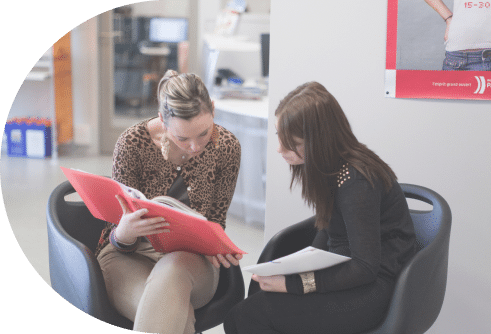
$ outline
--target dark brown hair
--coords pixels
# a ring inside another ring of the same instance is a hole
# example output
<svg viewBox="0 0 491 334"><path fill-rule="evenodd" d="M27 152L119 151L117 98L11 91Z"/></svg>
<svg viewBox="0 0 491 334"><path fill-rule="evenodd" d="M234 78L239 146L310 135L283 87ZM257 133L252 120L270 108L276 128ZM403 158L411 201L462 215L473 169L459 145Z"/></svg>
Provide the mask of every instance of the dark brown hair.
<svg viewBox="0 0 491 334"><path fill-rule="evenodd" d="M316 226L320 229L327 227L331 218L334 202L334 196L337 186L336 176L345 163L349 163L361 173L374 186L374 179L380 179L387 190L391 188L393 182L397 180L396 176L390 167L355 137L347 118L336 99L320 84L316 82L308 82L298 87L287 95L280 103L275 112L277 119L277 130L280 142L288 150L294 151L299 156L296 146L295 138L303 139L305 144L304 164L290 166L292 176L290 189L296 181L302 185L302 196L308 205L314 208L316 212Z"/></svg>

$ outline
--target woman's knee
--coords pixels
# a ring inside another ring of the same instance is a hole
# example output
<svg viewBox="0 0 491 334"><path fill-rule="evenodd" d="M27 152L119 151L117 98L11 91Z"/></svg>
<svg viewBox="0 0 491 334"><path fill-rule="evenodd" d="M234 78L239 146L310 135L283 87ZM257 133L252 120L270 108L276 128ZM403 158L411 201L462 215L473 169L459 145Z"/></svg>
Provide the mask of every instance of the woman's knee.
<svg viewBox="0 0 491 334"><path fill-rule="evenodd" d="M186 252L173 252L164 255L156 264L149 277L149 281L158 276L160 280L173 280L182 283L186 283L187 279L191 284L194 279L194 276L199 275L199 272L204 265L203 257L198 255Z"/></svg>
<svg viewBox="0 0 491 334"><path fill-rule="evenodd" d="M268 330L269 328L268 324L269 320L264 308L263 292L259 292L242 301L232 308L227 315L224 321L224 329L227 334L233 334L238 333L238 328L242 329L246 333L260 332L264 330Z"/></svg>
<svg viewBox="0 0 491 334"><path fill-rule="evenodd" d="M236 305L228 312L224 320L223 325L224 330L226 334L236 334L237 332L236 322L237 306L239 305Z"/></svg>

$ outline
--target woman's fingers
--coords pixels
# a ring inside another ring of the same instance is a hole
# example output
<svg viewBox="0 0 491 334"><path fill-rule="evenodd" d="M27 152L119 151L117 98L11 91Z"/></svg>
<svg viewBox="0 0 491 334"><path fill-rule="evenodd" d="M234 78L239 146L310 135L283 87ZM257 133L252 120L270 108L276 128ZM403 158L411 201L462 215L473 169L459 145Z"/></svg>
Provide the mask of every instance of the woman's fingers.
<svg viewBox="0 0 491 334"><path fill-rule="evenodd" d="M226 254L226 256L225 256L228 261L229 262L235 266L239 265L239 259L238 259L232 255L230 254Z"/></svg>
<svg viewBox="0 0 491 334"><path fill-rule="evenodd" d="M153 217L151 218L145 218L140 220L141 225L158 225L169 226L171 225L167 222L166 222L165 218L161 217Z"/></svg>
<svg viewBox="0 0 491 334"><path fill-rule="evenodd" d="M164 218L160 217L155 217L153 218L149 218L140 220L139 226L142 232L144 232L148 234L156 234L164 232L170 232L170 230L164 228L170 226L170 223L166 222Z"/></svg>
<svg viewBox="0 0 491 334"><path fill-rule="evenodd" d="M209 261L211 262L214 267L219 268L220 268L220 264L216 256L205 256L208 260Z"/></svg>
<svg viewBox="0 0 491 334"><path fill-rule="evenodd" d="M235 266L239 265L239 261L242 257L242 255L238 254L234 257L233 255L229 254L221 255L223 254L218 254L215 256L211 257L207 256L211 262L211 258L215 259L212 263L216 266L215 267L219 268L220 264L229 269L231 265L235 265ZM236 256L239 255L241 256Z"/></svg>
<svg viewBox="0 0 491 334"><path fill-rule="evenodd" d="M168 229L159 229L155 230L152 230L148 232L145 233L145 235L151 235L163 233L168 233L172 232Z"/></svg>
<svg viewBox="0 0 491 334"><path fill-rule="evenodd" d="M141 217L143 216L149 212L148 209L140 209L134 212L129 214L130 215L134 218L137 219L146 219Z"/></svg>
<svg viewBox="0 0 491 334"><path fill-rule="evenodd" d="M221 254L217 254L217 258L224 267L229 268L231 265L227 259Z"/></svg>

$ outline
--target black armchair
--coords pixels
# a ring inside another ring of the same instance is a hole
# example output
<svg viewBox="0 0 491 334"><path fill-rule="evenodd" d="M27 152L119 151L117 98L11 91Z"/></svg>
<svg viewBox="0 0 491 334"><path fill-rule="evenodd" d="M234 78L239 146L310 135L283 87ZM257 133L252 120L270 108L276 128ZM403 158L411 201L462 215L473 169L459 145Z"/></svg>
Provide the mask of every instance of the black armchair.
<svg viewBox="0 0 491 334"><path fill-rule="evenodd" d="M76 192L68 180L56 187L50 196L47 208L47 217L49 248L49 259L50 275L52 288L68 301L81 310L107 323L128 329L132 329L133 323L118 313L112 306L109 301L101 269L94 253L96 247L102 231L105 225L104 221L94 218L83 202L66 201L65 196ZM195 328L198 333L214 327L222 323L228 311L236 304L244 299L245 288L242 273L239 266L233 266L228 269L221 266L218 288L212 300L206 305L195 311L196 321Z"/></svg>
<svg viewBox="0 0 491 334"><path fill-rule="evenodd" d="M414 224L417 240L418 252L404 267L399 275L386 317L377 327L364 334L401 334L410 333L414 334L423 333L431 327L437 318L442 306L446 289L450 233L451 227L451 211L446 201L438 194L431 190L420 186L405 184L400 184L406 197L419 200L433 205L432 211L425 211L411 210L411 216ZM288 227L273 236L261 253L258 263L266 262L292 253L310 245L316 233L314 225L314 217ZM251 280L248 296L260 290L257 282Z"/></svg>

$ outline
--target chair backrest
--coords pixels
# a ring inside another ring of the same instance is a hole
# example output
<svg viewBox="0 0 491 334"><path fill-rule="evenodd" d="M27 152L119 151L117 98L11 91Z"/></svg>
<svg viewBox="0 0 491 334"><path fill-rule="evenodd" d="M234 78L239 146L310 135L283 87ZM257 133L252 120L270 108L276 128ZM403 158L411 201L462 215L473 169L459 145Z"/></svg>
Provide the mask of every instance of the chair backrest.
<svg viewBox="0 0 491 334"><path fill-rule="evenodd" d="M442 306L445 293L447 277L449 244L451 225L451 211L446 201L438 194L430 189L415 185L401 184L406 198L411 198L425 202L433 206L432 211L421 211L411 210L411 215L414 225L419 251L404 267L397 280L393 295L386 318L377 329L367 332L367 334L398 333L423 333L427 331L437 318Z"/></svg>
<svg viewBox="0 0 491 334"><path fill-rule="evenodd" d="M50 278L52 288L69 302L81 310L101 320L117 326L132 329L131 322L122 316L110 305L101 270L98 262L94 255L105 222L93 217L83 202L66 201L66 196L75 192L69 181L65 181L53 190L49 198L47 208L47 216L49 255Z"/></svg>
<svg viewBox="0 0 491 334"><path fill-rule="evenodd" d="M65 181L54 190L49 198L47 215L52 219L53 226L59 233L63 233L65 237L70 237L75 242L79 242L85 246L94 253L103 228L106 224L104 221L94 218L86 206L82 201L70 201L66 199L66 196L76 192L69 181Z"/></svg>

